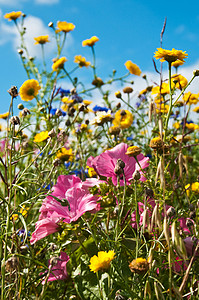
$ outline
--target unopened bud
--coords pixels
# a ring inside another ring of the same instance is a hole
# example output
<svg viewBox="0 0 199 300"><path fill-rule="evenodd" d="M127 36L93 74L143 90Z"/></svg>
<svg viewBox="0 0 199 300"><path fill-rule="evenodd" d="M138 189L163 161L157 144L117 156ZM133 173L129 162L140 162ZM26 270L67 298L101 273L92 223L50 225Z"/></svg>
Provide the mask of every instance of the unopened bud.
<svg viewBox="0 0 199 300"><path fill-rule="evenodd" d="M92 81L92 85L97 86L95 87L100 87L104 84L103 80L99 77L97 77Z"/></svg>
<svg viewBox="0 0 199 300"><path fill-rule="evenodd" d="M116 98L121 99L121 93L122 92L119 91L115 92L115 94Z"/></svg>
<svg viewBox="0 0 199 300"><path fill-rule="evenodd" d="M79 107L79 111L81 112L82 110L82 113L85 109L85 107L82 103Z"/></svg>
<svg viewBox="0 0 199 300"><path fill-rule="evenodd" d="M71 124L70 120L68 120L70 119L66 120L65 124L66 126L70 126Z"/></svg>
<svg viewBox="0 0 199 300"><path fill-rule="evenodd" d="M13 125L20 125L20 120L18 116L13 116L12 118L11 116L10 123Z"/></svg>
<svg viewBox="0 0 199 300"><path fill-rule="evenodd" d="M18 109L21 110L25 107L24 106L21 102L19 105L18 103Z"/></svg>
<svg viewBox="0 0 199 300"><path fill-rule="evenodd" d="M130 87L125 87L123 90L123 92L129 94L133 92L133 89Z"/></svg>
<svg viewBox="0 0 199 300"><path fill-rule="evenodd" d="M133 174L132 178L135 180L139 180L141 177L140 173L137 169Z"/></svg>
<svg viewBox="0 0 199 300"><path fill-rule="evenodd" d="M123 170L125 166L125 163L120 159L118 159L116 163L114 171L116 175L119 175L123 173Z"/></svg>
<svg viewBox="0 0 199 300"><path fill-rule="evenodd" d="M121 108L121 103L119 101L116 105L117 110L118 109Z"/></svg>
<svg viewBox="0 0 199 300"><path fill-rule="evenodd" d="M57 109L55 113L55 115L59 117L62 116L62 113L60 109Z"/></svg>
<svg viewBox="0 0 199 300"><path fill-rule="evenodd" d="M22 50L24 49L18 49L18 52L21 56L22 55L24 51Z"/></svg>
<svg viewBox="0 0 199 300"><path fill-rule="evenodd" d="M8 91L9 94L14 98L16 98L18 95L18 91L17 86L12 86Z"/></svg>
<svg viewBox="0 0 199 300"><path fill-rule="evenodd" d="M194 76L199 76L199 70L197 69L198 70L194 70L193 73Z"/></svg>
<svg viewBox="0 0 199 300"><path fill-rule="evenodd" d="M54 26L53 22L49 22L48 27L54 28L52 27Z"/></svg>
<svg viewBox="0 0 199 300"><path fill-rule="evenodd" d="M23 117L28 116L26 115L30 114L30 112L28 108L24 108L21 113Z"/></svg>

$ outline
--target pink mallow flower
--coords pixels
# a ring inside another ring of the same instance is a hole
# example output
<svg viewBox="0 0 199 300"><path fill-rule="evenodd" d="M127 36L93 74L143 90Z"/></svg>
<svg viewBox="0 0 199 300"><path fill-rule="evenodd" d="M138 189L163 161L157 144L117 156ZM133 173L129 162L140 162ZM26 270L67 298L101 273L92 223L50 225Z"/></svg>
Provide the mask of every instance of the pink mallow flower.
<svg viewBox="0 0 199 300"><path fill-rule="evenodd" d="M120 159L125 163L124 172L125 178L128 185L129 185L132 178L133 173L137 170L140 171L141 176L140 180L145 181L146 179L143 174L143 173L140 169L140 165L142 169L144 169L149 166L149 158L144 156L143 154L139 154L137 157L139 164L136 161L134 157L129 157L126 153L129 146L125 143L121 143L113 148L113 149L105 151L105 152L94 158L92 156L88 158L87 163L88 166L94 168L94 169L98 175L107 177L108 178L112 178L113 185L117 185L117 176L114 171L116 164L118 159ZM120 177L120 185L124 185L124 182L122 174Z"/></svg>
<svg viewBox="0 0 199 300"><path fill-rule="evenodd" d="M73 175L62 175L58 177L56 185L52 189L53 191L51 195L45 198L40 209L40 214L39 219L36 223L35 228L29 243L33 244L37 241L59 230L60 228L58 223L61 221L67 223L74 222L86 212L88 211L92 212L96 212L99 208L99 204L97 202L99 196L90 194L89 189L91 187L97 185L102 181L94 178L88 179L82 183L81 179ZM56 200L57 197L60 201Z"/></svg>
<svg viewBox="0 0 199 300"><path fill-rule="evenodd" d="M54 258L50 260L49 261L49 269L51 266L51 271L49 276L47 280L47 282L58 280L63 280L67 279L68 275L66 267L66 265L70 259L68 255L64 252L61 252L59 258ZM43 285L45 282L45 278L42 282ZM56 262L54 265L54 261Z"/></svg>

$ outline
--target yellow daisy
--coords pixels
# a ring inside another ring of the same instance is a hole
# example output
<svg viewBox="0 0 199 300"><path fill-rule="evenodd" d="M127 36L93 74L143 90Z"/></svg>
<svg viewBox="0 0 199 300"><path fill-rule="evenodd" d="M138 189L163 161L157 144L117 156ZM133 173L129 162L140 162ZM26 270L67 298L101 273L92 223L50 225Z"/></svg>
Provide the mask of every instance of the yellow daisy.
<svg viewBox="0 0 199 300"><path fill-rule="evenodd" d="M90 46L90 47L94 46L97 41L99 41L99 38L95 36L94 36L89 39L85 39L87 40L82 41L82 46Z"/></svg>
<svg viewBox="0 0 199 300"><path fill-rule="evenodd" d="M177 50L173 48L172 50L166 50L161 48L157 48L157 52L156 50L154 57L157 59L160 59L161 63L162 62L166 61L171 63L176 61L177 60L184 62L184 60L188 55L185 51Z"/></svg>
<svg viewBox="0 0 199 300"><path fill-rule="evenodd" d="M126 60L125 66L130 73L135 75L140 76L141 72L140 68L130 60L128 60L127 62Z"/></svg>
<svg viewBox="0 0 199 300"><path fill-rule="evenodd" d="M43 36L39 36L34 38L35 42L36 40L35 45L38 44L44 44L48 42L49 42L49 36L47 35Z"/></svg>
<svg viewBox="0 0 199 300"><path fill-rule="evenodd" d="M4 15L4 18L8 19L9 21L14 20L14 21L19 18L22 14L22 12L20 11L16 11L18 12L13 11L13 12L8 13Z"/></svg>
<svg viewBox="0 0 199 300"><path fill-rule="evenodd" d="M56 158L57 158L64 161L71 161L73 160L73 156L74 156L72 152L72 151L71 147L70 149L67 149L63 147L63 148L60 149L57 153Z"/></svg>
<svg viewBox="0 0 199 300"><path fill-rule="evenodd" d="M65 21L58 21L57 24L58 31L61 31L66 33L72 31L75 27L76 26L72 23L69 23Z"/></svg>
<svg viewBox="0 0 199 300"><path fill-rule="evenodd" d="M7 119L9 115L9 112L5 112L7 113L0 114L0 119Z"/></svg>
<svg viewBox="0 0 199 300"><path fill-rule="evenodd" d="M29 101L36 97L38 94L41 87L39 86L39 82L37 80L33 79L28 79L30 80L26 80L20 88L19 92L21 99L25 101Z"/></svg>
<svg viewBox="0 0 199 300"><path fill-rule="evenodd" d="M91 63L86 61L85 57L83 57L80 55L76 55L74 59L74 62L79 64L79 65L80 68L85 67L89 67L87 66L91 65Z"/></svg>
<svg viewBox="0 0 199 300"><path fill-rule="evenodd" d="M64 67L64 63L67 61L66 57L62 57L58 59L53 63L52 67L53 71L57 71L62 68Z"/></svg>
<svg viewBox="0 0 199 300"><path fill-rule="evenodd" d="M157 86L153 87L151 92L152 96L154 94L159 94L163 95L168 94L170 93L169 84L164 82L163 82L161 86Z"/></svg>
<svg viewBox="0 0 199 300"><path fill-rule="evenodd" d="M181 90L188 84L188 82L186 78L180 74L176 74L172 76L172 88L174 88L174 87Z"/></svg>
<svg viewBox="0 0 199 300"><path fill-rule="evenodd" d="M107 252L106 251L102 251L98 252L98 256L96 255L95 254L92 258L91 256L89 268L91 269L91 271L95 273L99 271L100 270L107 270L110 266L111 261L115 258L115 252L112 250L111 250Z"/></svg>
<svg viewBox="0 0 199 300"><path fill-rule="evenodd" d="M43 141L49 138L48 131L43 131L35 135L34 140L35 143L38 143Z"/></svg>
<svg viewBox="0 0 199 300"><path fill-rule="evenodd" d="M115 114L115 119L114 117L113 124L114 126L118 126L123 129L125 128L129 128L133 122L133 116L131 112L127 110L118 110Z"/></svg>

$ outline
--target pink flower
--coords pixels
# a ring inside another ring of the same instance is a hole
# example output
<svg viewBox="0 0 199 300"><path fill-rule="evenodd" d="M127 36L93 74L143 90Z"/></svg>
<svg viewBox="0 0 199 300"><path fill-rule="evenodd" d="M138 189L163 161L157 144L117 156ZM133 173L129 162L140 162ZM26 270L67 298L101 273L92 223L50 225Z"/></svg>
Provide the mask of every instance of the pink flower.
<svg viewBox="0 0 199 300"><path fill-rule="evenodd" d="M184 242L187 253L188 256L192 256L195 250L196 246L199 242L199 240L195 237L187 237L183 240ZM199 256L199 250L198 250L196 255Z"/></svg>
<svg viewBox="0 0 199 300"><path fill-rule="evenodd" d="M57 223L59 220L59 218L46 218L41 220L40 220L36 222L35 226L35 230L32 235L30 241L31 244L33 244L39 240L51 234L52 233L54 233L59 230L59 225L58 227Z"/></svg>
<svg viewBox="0 0 199 300"><path fill-rule="evenodd" d="M145 181L146 179L143 175L142 171L140 171L140 167L143 169L149 166L149 161L148 163L149 158L144 156L143 154L138 154L137 159L140 165L139 166L134 157L130 157L124 153L128 152L127 151L128 145L124 143L121 143L113 148L113 149L105 151L105 152L94 158L92 156L88 158L87 163L88 166L94 168L98 175L104 176L112 179L113 184L117 186L117 176L114 171L116 164L117 160L120 159L125 163L124 172L127 184L130 184L130 181L132 178L133 173L137 170L139 170L141 175L140 181ZM121 174L120 185L124 185L123 177Z"/></svg>
<svg viewBox="0 0 199 300"><path fill-rule="evenodd" d="M61 252L59 258L57 258L57 263L56 264L52 266L50 275L49 276L47 280L48 282L58 280L63 280L67 279L68 275L66 267L66 265L70 259L68 255L64 252ZM49 268L53 262L52 259L50 260L49 261ZM43 285L45 282L45 278L42 282ZM55 260L56 260L56 258L53 259Z"/></svg>
<svg viewBox="0 0 199 300"><path fill-rule="evenodd" d="M147 209L146 207L147 211L148 217L151 219L153 208L154 210L155 204L155 200L152 198L148 198L147 201ZM139 222L139 226L142 226L143 222L144 205L144 203L140 202L138 202L138 210L139 214L138 218ZM134 211L131 216L132 223L131 224L134 229L137 229L136 218L136 211ZM146 225L147 227L147 224Z"/></svg>
<svg viewBox="0 0 199 300"><path fill-rule="evenodd" d="M45 198L40 209L40 214L39 219L36 223L35 231L33 233L30 242L32 244L41 239L59 230L58 223L61 221L66 223L70 223L76 221L80 217L87 211L94 212L99 210L99 204L97 203L98 197L93 195L89 193L89 188L95 185L99 185L100 181L97 179L89 179L83 182L82 183L81 179L73 175L62 175L58 177L56 185L52 189L53 191L51 195ZM60 200L59 201L52 197L53 196Z"/></svg>

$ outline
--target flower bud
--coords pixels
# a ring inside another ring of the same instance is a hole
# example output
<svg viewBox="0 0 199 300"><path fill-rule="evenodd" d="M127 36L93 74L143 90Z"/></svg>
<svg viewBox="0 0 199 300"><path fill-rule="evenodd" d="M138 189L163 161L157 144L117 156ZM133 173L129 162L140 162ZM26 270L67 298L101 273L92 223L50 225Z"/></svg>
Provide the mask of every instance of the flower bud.
<svg viewBox="0 0 199 300"><path fill-rule="evenodd" d="M130 87L125 87L123 90L123 92L129 94L133 92L133 89Z"/></svg>
<svg viewBox="0 0 199 300"><path fill-rule="evenodd" d="M48 27L49 27L53 28L54 26L53 22L49 22Z"/></svg>
<svg viewBox="0 0 199 300"><path fill-rule="evenodd" d="M21 56L22 55L24 51L22 50L24 49L18 49L18 52Z"/></svg>
<svg viewBox="0 0 199 300"><path fill-rule="evenodd" d="M129 156L130 157L135 157L141 153L141 149L137 146L132 146L127 148L127 152L125 154Z"/></svg>
<svg viewBox="0 0 199 300"><path fill-rule="evenodd" d="M16 125L20 125L20 120L18 116L13 116L12 118L11 116L10 123L15 126Z"/></svg>
<svg viewBox="0 0 199 300"><path fill-rule="evenodd" d="M125 163L120 159L118 159L115 166L114 173L117 175L121 175L123 172L124 166L125 168Z"/></svg>
<svg viewBox="0 0 199 300"><path fill-rule="evenodd" d="M194 70L193 73L194 76L199 76L199 70Z"/></svg>
<svg viewBox="0 0 199 300"><path fill-rule="evenodd" d="M16 98L18 95L18 90L16 86L12 86L8 91L9 94L14 98Z"/></svg>
<svg viewBox="0 0 199 300"><path fill-rule="evenodd" d="M57 109L55 113L55 115L59 117L62 116L62 113L60 109Z"/></svg>
<svg viewBox="0 0 199 300"><path fill-rule="evenodd" d="M104 83L102 79L98 77L97 77L92 81L92 85L96 86L97 87L101 87Z"/></svg>
<svg viewBox="0 0 199 300"><path fill-rule="evenodd" d="M18 103L18 109L21 110L25 107L24 106L21 102L19 105Z"/></svg>
<svg viewBox="0 0 199 300"><path fill-rule="evenodd" d="M121 93L122 92L119 91L115 92L115 94L116 98L121 99Z"/></svg>
<svg viewBox="0 0 199 300"><path fill-rule="evenodd" d="M23 117L28 116L26 115L30 114L30 112L28 108L24 108L21 113Z"/></svg>
<svg viewBox="0 0 199 300"><path fill-rule="evenodd" d="M139 180L141 177L140 172L137 170L133 173L132 178L135 180Z"/></svg>

